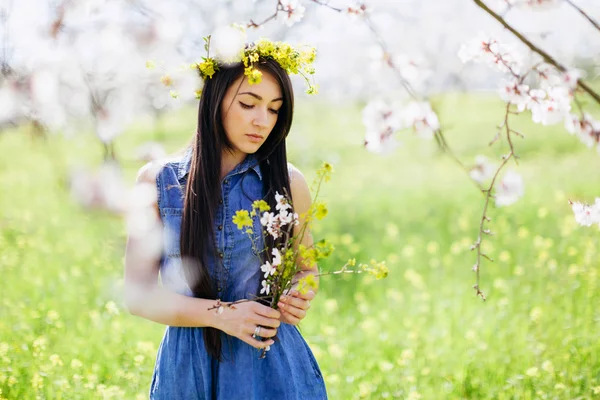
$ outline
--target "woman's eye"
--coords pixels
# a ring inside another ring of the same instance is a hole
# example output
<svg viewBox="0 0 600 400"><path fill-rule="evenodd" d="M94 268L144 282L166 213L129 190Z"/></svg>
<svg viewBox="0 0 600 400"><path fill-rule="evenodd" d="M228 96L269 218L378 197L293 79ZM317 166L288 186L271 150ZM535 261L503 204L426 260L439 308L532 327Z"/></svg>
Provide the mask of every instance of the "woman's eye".
<svg viewBox="0 0 600 400"><path fill-rule="evenodd" d="M273 114L278 115L279 111L280 110L271 109L270 110Z"/></svg>
<svg viewBox="0 0 600 400"><path fill-rule="evenodd" d="M242 108L246 109L250 109L253 108L253 105L249 105L241 102L238 103L242 106Z"/></svg>

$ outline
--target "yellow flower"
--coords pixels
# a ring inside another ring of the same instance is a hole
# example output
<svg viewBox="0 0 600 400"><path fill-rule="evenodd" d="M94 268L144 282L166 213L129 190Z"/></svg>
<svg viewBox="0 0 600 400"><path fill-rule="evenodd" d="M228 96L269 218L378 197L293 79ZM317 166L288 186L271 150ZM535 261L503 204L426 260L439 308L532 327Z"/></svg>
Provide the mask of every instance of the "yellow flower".
<svg viewBox="0 0 600 400"><path fill-rule="evenodd" d="M326 204L322 202L316 202L315 205L315 216L318 220L322 220L328 213L328 210Z"/></svg>
<svg viewBox="0 0 600 400"><path fill-rule="evenodd" d="M63 364L63 363L59 355L57 354L52 354L49 358L52 364L52 366L62 366Z"/></svg>
<svg viewBox="0 0 600 400"><path fill-rule="evenodd" d="M298 285L298 290L301 294L305 294L309 292L310 289L316 289L318 285L315 277L313 274L309 274L299 280Z"/></svg>
<svg viewBox="0 0 600 400"><path fill-rule="evenodd" d="M41 375L37 372L35 372L31 380L32 387L37 391L41 390L43 387L43 379Z"/></svg>
<svg viewBox="0 0 600 400"><path fill-rule="evenodd" d="M113 301L110 301L106 303L105 308L109 315L119 315L120 312L117 306Z"/></svg>
<svg viewBox="0 0 600 400"><path fill-rule="evenodd" d="M214 60L210 58L207 58L202 62L196 65L201 75L204 79L208 78L212 78L212 77L218 68Z"/></svg>
<svg viewBox="0 0 600 400"><path fill-rule="evenodd" d="M266 201L262 200L257 200L253 202L252 207L259 210L259 212L263 212L271 210L270 209L270 207Z"/></svg>
<svg viewBox="0 0 600 400"><path fill-rule="evenodd" d="M155 69L156 65L157 64L153 61L151 60L147 60L149 61L146 61L146 68L150 70L151 70Z"/></svg>
<svg viewBox="0 0 600 400"><path fill-rule="evenodd" d="M232 219L234 224L236 224L238 229L242 230L245 227L251 227L252 225L252 221L247 210L238 210L235 215Z"/></svg>
<svg viewBox="0 0 600 400"><path fill-rule="evenodd" d="M260 83L262 80L262 73L260 70L249 67L245 71L245 73L248 78L248 83L251 85Z"/></svg>
<svg viewBox="0 0 600 400"><path fill-rule="evenodd" d="M317 94L318 94L318 85L308 85L310 86L306 89L306 93L310 95Z"/></svg>

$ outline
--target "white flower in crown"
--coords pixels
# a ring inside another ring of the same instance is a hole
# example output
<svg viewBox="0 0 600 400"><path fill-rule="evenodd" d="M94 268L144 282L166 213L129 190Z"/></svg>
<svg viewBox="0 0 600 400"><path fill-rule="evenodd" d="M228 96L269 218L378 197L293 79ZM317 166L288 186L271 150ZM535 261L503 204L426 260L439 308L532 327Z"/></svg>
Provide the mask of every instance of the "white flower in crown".
<svg viewBox="0 0 600 400"><path fill-rule="evenodd" d="M261 269L264 273L264 277L266 278L270 275L273 275L276 270L275 265L274 263L273 265L268 261L263 265L262 264Z"/></svg>
<svg viewBox="0 0 600 400"><path fill-rule="evenodd" d="M600 223L600 198L596 198L595 204L593 205L584 204L579 202L572 202L572 209L575 216L576 222L583 226L590 226L595 223Z"/></svg>
<svg viewBox="0 0 600 400"><path fill-rule="evenodd" d="M270 286L265 279L261 282L262 288L260 291L260 295L261 294L265 293L264 294L268 295L270 291Z"/></svg>
<svg viewBox="0 0 600 400"><path fill-rule="evenodd" d="M278 248L273 248L272 252L273 258L272 263L273 267L281 265L281 254Z"/></svg>

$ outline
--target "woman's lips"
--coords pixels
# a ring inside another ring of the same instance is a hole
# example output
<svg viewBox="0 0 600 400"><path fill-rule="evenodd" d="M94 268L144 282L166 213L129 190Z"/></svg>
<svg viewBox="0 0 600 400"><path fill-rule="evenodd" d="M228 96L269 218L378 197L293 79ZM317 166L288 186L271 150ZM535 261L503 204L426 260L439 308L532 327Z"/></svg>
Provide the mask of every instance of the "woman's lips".
<svg viewBox="0 0 600 400"><path fill-rule="evenodd" d="M253 134L246 134L246 136L251 140L249 141L256 142L260 142L264 139L263 138L261 135Z"/></svg>

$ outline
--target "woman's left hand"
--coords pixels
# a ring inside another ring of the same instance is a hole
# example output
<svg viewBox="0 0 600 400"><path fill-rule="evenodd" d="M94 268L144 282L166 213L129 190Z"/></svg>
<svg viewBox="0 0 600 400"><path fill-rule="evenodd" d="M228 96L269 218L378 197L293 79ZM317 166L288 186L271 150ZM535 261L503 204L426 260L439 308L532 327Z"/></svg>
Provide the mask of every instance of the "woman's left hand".
<svg viewBox="0 0 600 400"><path fill-rule="evenodd" d="M292 290L286 295L281 296L278 303L278 309L281 314L280 321L292 325L298 325L301 320L305 317L310 306L310 302L315 298L315 292L311 290L305 294L301 294L298 290Z"/></svg>

